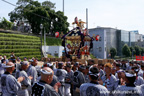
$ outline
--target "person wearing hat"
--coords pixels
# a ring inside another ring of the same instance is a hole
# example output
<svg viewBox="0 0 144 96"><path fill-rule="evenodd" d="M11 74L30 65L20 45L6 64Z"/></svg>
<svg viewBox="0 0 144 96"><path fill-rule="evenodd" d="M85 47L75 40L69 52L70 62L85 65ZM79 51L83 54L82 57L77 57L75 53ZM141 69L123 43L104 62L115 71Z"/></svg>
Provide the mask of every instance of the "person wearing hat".
<svg viewBox="0 0 144 96"><path fill-rule="evenodd" d="M6 68L2 67L6 65L6 61L4 59L1 64L0 62L0 94L2 92L1 87L1 75L4 74L5 70L5 69Z"/></svg>
<svg viewBox="0 0 144 96"><path fill-rule="evenodd" d="M121 68L118 72L117 70L117 76L118 78L115 84L115 88L119 87L117 86L125 85L125 70L124 72Z"/></svg>
<svg viewBox="0 0 144 96"><path fill-rule="evenodd" d="M107 88L106 88L103 86L99 84L98 85L99 72L98 68L92 66L91 68L90 66L89 73L90 82L89 83L85 83L80 86L80 96L109 96L109 92L108 92Z"/></svg>
<svg viewBox="0 0 144 96"><path fill-rule="evenodd" d="M41 69L41 77L40 81L34 84L32 88L32 96L59 96L58 91L58 87L57 86L51 87L53 86L50 86L51 81L52 83L54 73L52 69L47 67L45 67Z"/></svg>
<svg viewBox="0 0 144 96"><path fill-rule="evenodd" d="M31 85L31 81L32 77L30 76L28 77L27 73L22 69L24 69L24 65L26 62L27 61L23 61L22 63L21 61L21 69L19 69L16 73L16 78L21 77L21 76L25 78L21 83L22 88L18 91L18 96L30 96L28 92L28 87L32 86Z"/></svg>
<svg viewBox="0 0 144 96"><path fill-rule="evenodd" d="M114 96L143 96L143 92L141 91L141 87L139 86L135 86L134 82L135 82L136 77L136 73L134 71L130 70L129 70L125 72L125 77L126 85L117 87L115 91L113 93Z"/></svg>
<svg viewBox="0 0 144 96"><path fill-rule="evenodd" d="M79 69L76 71L74 73L73 86L74 84L73 93L74 94L76 95L74 96L79 96L80 92L79 94L80 91L79 89L81 85L81 84L86 83L85 77L83 73L83 71L87 68L83 65L80 65Z"/></svg>
<svg viewBox="0 0 144 96"><path fill-rule="evenodd" d="M87 65L86 68L83 73L85 78L86 83L90 82L88 73L89 71L89 69L90 65Z"/></svg>
<svg viewBox="0 0 144 96"><path fill-rule="evenodd" d="M101 77L103 78L98 82L107 88L110 93L110 95L112 91L115 90L115 84L117 80L115 76L111 73L113 65L112 67L112 64L108 63L107 62L104 66L105 75Z"/></svg>
<svg viewBox="0 0 144 96"><path fill-rule="evenodd" d="M77 63L74 63L74 65L72 69L75 73L78 69L79 67L79 62L75 62Z"/></svg>
<svg viewBox="0 0 144 96"><path fill-rule="evenodd" d="M33 77L31 81L31 85L32 85L36 82L37 78L37 71L35 67L31 65L30 65L28 61L24 61L22 67L23 65L23 70L26 71L27 75ZM31 87L31 86L28 87L29 94L31 94L31 90L32 92Z"/></svg>
<svg viewBox="0 0 144 96"><path fill-rule="evenodd" d="M61 87L59 88L62 95L63 96L65 95L65 88L64 90L65 86L65 80L67 73L67 71L63 69L64 65L64 63L63 62L59 62L58 64L58 68L56 72L56 77L57 75L58 80L61 84Z"/></svg>
<svg viewBox="0 0 144 96"><path fill-rule="evenodd" d="M11 57L10 59L14 62L15 62L16 55L15 57L14 52L11 52L10 58Z"/></svg>
<svg viewBox="0 0 144 96"><path fill-rule="evenodd" d="M103 78L101 77L105 75L104 68L104 64L98 64L99 74L99 79Z"/></svg>
<svg viewBox="0 0 144 96"><path fill-rule="evenodd" d="M126 70L131 70L131 69L134 64L135 63L131 61L130 63L129 61L129 64Z"/></svg>
<svg viewBox="0 0 144 96"><path fill-rule="evenodd" d="M144 81L142 77L140 76L138 76L139 69L140 68L136 65L132 67L132 69L136 74L136 79L134 83L136 86L140 86L140 85L144 84Z"/></svg>
<svg viewBox="0 0 144 96"><path fill-rule="evenodd" d="M2 64L5 60L7 64L8 63L8 59L7 59L6 55L4 55L2 60L1 60L2 62Z"/></svg>
<svg viewBox="0 0 144 96"><path fill-rule="evenodd" d="M144 71L142 67L144 66L144 65L143 61L141 65L139 65L138 64L139 68L138 76L141 76L143 78Z"/></svg>
<svg viewBox="0 0 144 96"><path fill-rule="evenodd" d="M39 77L40 75L40 71L41 67L39 66L38 65L38 60L36 59L32 59L31 65L35 67L37 71L38 75Z"/></svg>
<svg viewBox="0 0 144 96"><path fill-rule="evenodd" d="M28 57L24 57L23 61L28 61L27 58Z"/></svg>
<svg viewBox="0 0 144 96"><path fill-rule="evenodd" d="M2 96L16 96L18 92L18 89L19 91L21 87L21 83L25 78L24 77L20 77L16 79L12 74L12 73L15 69L15 64L11 63L13 62L9 62L4 66L3 66L6 70L4 74L2 75L1 80L2 94Z"/></svg>
<svg viewBox="0 0 144 96"><path fill-rule="evenodd" d="M74 73L71 69L71 63L67 63L66 66L66 70L67 72L65 80L65 96L71 96L72 95L71 92L71 87L73 79Z"/></svg>
<svg viewBox="0 0 144 96"><path fill-rule="evenodd" d="M144 80L144 63L141 64L141 69L143 72L142 76Z"/></svg>
<svg viewBox="0 0 144 96"><path fill-rule="evenodd" d="M115 67L116 65L115 69L116 68L115 76L118 80L119 79L118 76L117 72L122 69L119 68L121 68L121 64L120 63L116 63Z"/></svg>

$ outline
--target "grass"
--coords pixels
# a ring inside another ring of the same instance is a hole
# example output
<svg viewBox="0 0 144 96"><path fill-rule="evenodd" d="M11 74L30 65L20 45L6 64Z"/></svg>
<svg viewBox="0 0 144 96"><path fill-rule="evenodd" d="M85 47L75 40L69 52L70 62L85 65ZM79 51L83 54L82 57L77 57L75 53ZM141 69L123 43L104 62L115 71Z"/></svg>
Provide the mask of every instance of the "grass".
<svg viewBox="0 0 144 96"><path fill-rule="evenodd" d="M62 41L61 38L49 37L47 37L46 40L46 45L49 46L61 46L62 45ZM43 39L43 46L44 44L44 37Z"/></svg>

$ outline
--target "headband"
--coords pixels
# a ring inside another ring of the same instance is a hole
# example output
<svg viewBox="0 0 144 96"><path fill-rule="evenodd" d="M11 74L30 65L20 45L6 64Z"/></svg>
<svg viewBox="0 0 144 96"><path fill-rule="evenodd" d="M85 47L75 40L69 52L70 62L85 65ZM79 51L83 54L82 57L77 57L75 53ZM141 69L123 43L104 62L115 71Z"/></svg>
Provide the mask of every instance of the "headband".
<svg viewBox="0 0 144 96"><path fill-rule="evenodd" d="M3 65L3 68L10 68L16 65Z"/></svg>
<svg viewBox="0 0 144 96"><path fill-rule="evenodd" d="M47 65L50 67L54 65L51 63L47 63Z"/></svg>
<svg viewBox="0 0 144 96"><path fill-rule="evenodd" d="M136 72L135 74L131 74L126 72L126 74L125 72L126 77L135 77L136 76Z"/></svg>
<svg viewBox="0 0 144 96"><path fill-rule="evenodd" d="M47 70L42 69L40 70L41 72L42 73L46 75L52 75L53 72L52 71L48 72Z"/></svg>
<svg viewBox="0 0 144 96"><path fill-rule="evenodd" d="M89 75L94 75L92 76L98 77L99 75L99 73L95 73L95 74L90 71L89 70Z"/></svg>

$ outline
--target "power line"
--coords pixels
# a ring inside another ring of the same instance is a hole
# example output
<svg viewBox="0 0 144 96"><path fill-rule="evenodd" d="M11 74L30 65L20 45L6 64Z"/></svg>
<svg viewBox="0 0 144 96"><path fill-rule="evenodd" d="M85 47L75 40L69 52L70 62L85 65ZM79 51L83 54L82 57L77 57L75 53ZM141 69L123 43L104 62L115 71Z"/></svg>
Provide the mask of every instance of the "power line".
<svg viewBox="0 0 144 96"><path fill-rule="evenodd" d="M50 21L50 19L48 18L35 13L31 13L32 14L42 18L46 19ZM2 1L11 5L17 7L17 5L11 3L5 0L2 0ZM25 8L25 11L29 11L30 12L30 10L26 10ZM58 21L57 23L59 23ZM54 21L53 20L53 22L54 22Z"/></svg>
<svg viewBox="0 0 144 96"><path fill-rule="evenodd" d="M17 6L7 1L3 0L2 1L9 4L13 6L16 6L17 8Z"/></svg>

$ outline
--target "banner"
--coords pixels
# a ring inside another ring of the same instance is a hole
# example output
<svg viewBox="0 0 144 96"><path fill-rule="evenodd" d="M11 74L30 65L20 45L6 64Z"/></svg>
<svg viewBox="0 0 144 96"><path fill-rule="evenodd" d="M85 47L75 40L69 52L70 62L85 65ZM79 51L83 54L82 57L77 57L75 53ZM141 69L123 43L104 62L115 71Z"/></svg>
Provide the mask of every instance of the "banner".
<svg viewBox="0 0 144 96"><path fill-rule="evenodd" d="M136 61L144 61L144 56L136 56Z"/></svg>

